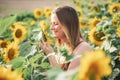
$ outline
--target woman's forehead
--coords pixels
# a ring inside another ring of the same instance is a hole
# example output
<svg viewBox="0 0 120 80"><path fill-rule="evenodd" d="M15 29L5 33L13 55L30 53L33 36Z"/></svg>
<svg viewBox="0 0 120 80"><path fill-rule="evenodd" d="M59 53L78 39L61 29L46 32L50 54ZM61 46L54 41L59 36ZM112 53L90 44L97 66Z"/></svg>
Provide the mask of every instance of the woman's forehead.
<svg viewBox="0 0 120 80"><path fill-rule="evenodd" d="M55 14L51 14L51 20L58 20L57 15Z"/></svg>

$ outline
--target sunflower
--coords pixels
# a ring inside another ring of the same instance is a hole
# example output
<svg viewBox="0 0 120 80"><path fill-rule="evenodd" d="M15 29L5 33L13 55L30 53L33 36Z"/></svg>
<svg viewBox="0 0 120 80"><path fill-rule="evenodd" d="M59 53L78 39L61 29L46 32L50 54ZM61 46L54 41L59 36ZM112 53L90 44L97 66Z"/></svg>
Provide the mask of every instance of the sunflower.
<svg viewBox="0 0 120 80"><path fill-rule="evenodd" d="M25 23L21 21L17 21L19 22L16 22L12 25L25 25Z"/></svg>
<svg viewBox="0 0 120 80"><path fill-rule="evenodd" d="M120 61L120 56L118 56L118 60Z"/></svg>
<svg viewBox="0 0 120 80"><path fill-rule="evenodd" d="M88 4L89 9L92 9L94 13L99 12L100 12L100 8L96 1L92 0L90 0L90 2Z"/></svg>
<svg viewBox="0 0 120 80"><path fill-rule="evenodd" d="M48 19L50 18L51 14L51 12L46 12L45 15Z"/></svg>
<svg viewBox="0 0 120 80"><path fill-rule="evenodd" d="M9 30L14 30L15 29L15 25L12 24L9 28L11 29Z"/></svg>
<svg viewBox="0 0 120 80"><path fill-rule="evenodd" d="M49 32L44 32L46 38L48 43L52 45L53 44L53 40L52 39L48 33Z"/></svg>
<svg viewBox="0 0 120 80"><path fill-rule="evenodd" d="M87 25L88 25L86 20L82 20L84 19L81 17L79 17L79 19L80 29L83 29L87 27Z"/></svg>
<svg viewBox="0 0 120 80"><path fill-rule="evenodd" d="M51 44L53 44L53 41L50 37L50 36L46 30L47 30L48 26L47 22L45 20L41 20L43 21L40 21L39 25L42 30L44 35L45 35L45 39L46 38L48 43Z"/></svg>
<svg viewBox="0 0 120 80"><path fill-rule="evenodd" d="M30 23L31 27L32 26L35 24L35 20L32 20Z"/></svg>
<svg viewBox="0 0 120 80"><path fill-rule="evenodd" d="M16 42L20 42L21 41L25 38L27 31L27 30L26 26L18 26L14 29L13 33L13 37Z"/></svg>
<svg viewBox="0 0 120 80"><path fill-rule="evenodd" d="M112 16L115 12L116 13L120 11L120 3L118 3L110 5L109 10L109 11Z"/></svg>
<svg viewBox="0 0 120 80"><path fill-rule="evenodd" d="M19 55L19 48L17 44L13 42L9 45L8 46L5 50L4 61L9 63L9 62L15 58Z"/></svg>
<svg viewBox="0 0 120 80"><path fill-rule="evenodd" d="M0 48L7 48L8 44L9 46L10 41L8 40L0 40Z"/></svg>
<svg viewBox="0 0 120 80"><path fill-rule="evenodd" d="M2 56L2 52L0 50L0 58Z"/></svg>
<svg viewBox="0 0 120 80"><path fill-rule="evenodd" d="M91 0L88 4L89 9L90 8L92 8L96 5L95 1Z"/></svg>
<svg viewBox="0 0 120 80"><path fill-rule="evenodd" d="M118 26L120 23L119 21L113 20L112 21L112 25L114 26Z"/></svg>
<svg viewBox="0 0 120 80"><path fill-rule="evenodd" d="M93 7L93 10L96 12L100 12L100 7L97 5Z"/></svg>
<svg viewBox="0 0 120 80"><path fill-rule="evenodd" d="M17 74L19 73L17 71L13 71L12 72L11 67L9 67L5 68L4 66L0 66L0 74L1 72L0 76L0 80L25 80L23 79L21 74Z"/></svg>
<svg viewBox="0 0 120 80"><path fill-rule="evenodd" d="M14 30L16 26L24 26L25 24L25 23L21 21L17 21L19 22L16 22L9 27L11 29L9 30Z"/></svg>
<svg viewBox="0 0 120 80"><path fill-rule="evenodd" d="M116 29L116 33L120 38L120 27Z"/></svg>
<svg viewBox="0 0 120 80"><path fill-rule="evenodd" d="M90 23L90 29L93 29L95 26L96 28L96 26L101 20L95 17L96 18L91 19L89 23Z"/></svg>
<svg viewBox="0 0 120 80"><path fill-rule="evenodd" d="M39 8L36 8L34 11L34 17L37 18L41 18L43 15L43 10Z"/></svg>
<svg viewBox="0 0 120 80"><path fill-rule="evenodd" d="M46 21L45 20L42 20L42 22L41 20L39 24L40 28L44 31L42 32L46 31L47 27L48 29L48 25Z"/></svg>
<svg viewBox="0 0 120 80"><path fill-rule="evenodd" d="M105 40L104 36L105 38L105 34L102 32L96 32L96 27L94 28L90 31L88 35L89 35L89 39L91 42L92 43L97 44L95 45L101 46L102 44Z"/></svg>
<svg viewBox="0 0 120 80"><path fill-rule="evenodd" d="M54 44L53 41L50 37L47 37L47 42L52 45Z"/></svg>
<svg viewBox="0 0 120 80"><path fill-rule="evenodd" d="M97 51L87 52L86 53L81 59L80 62L81 63L79 73L78 74L79 80L93 80L91 79L96 80L103 80L101 78L105 76L107 76L111 74L112 70L109 64L110 64L110 58L105 56L105 53L101 50L95 50Z"/></svg>
<svg viewBox="0 0 120 80"><path fill-rule="evenodd" d="M113 15L112 24L114 26L118 26L120 23L119 16L120 18L119 14L115 14Z"/></svg>
<svg viewBox="0 0 120 80"><path fill-rule="evenodd" d="M78 9L76 9L76 10L78 14L78 16L82 16L83 14L82 10Z"/></svg>
<svg viewBox="0 0 120 80"><path fill-rule="evenodd" d="M44 13L51 12L53 10L49 7L47 7L44 9Z"/></svg>

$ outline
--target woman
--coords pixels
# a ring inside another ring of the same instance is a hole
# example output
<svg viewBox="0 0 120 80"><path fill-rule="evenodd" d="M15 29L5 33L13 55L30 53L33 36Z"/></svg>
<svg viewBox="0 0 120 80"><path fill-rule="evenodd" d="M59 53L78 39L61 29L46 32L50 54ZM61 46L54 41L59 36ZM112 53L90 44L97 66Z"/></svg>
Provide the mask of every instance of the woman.
<svg viewBox="0 0 120 80"><path fill-rule="evenodd" d="M91 51L92 50L89 44L83 40L82 36L80 32L79 26L79 22L78 18L77 13L72 7L66 6L62 6L64 7L59 7L52 12L51 17L51 25L50 29L52 30L54 37L58 45L60 46L64 44L66 44L68 47L69 54L73 55L75 56L80 55L85 52L87 51ZM39 46L42 48L46 55L50 54L50 53L54 52L53 48L46 42L41 42L40 41ZM80 58L79 58L72 60L69 64L68 66L67 64L67 69L65 70L69 70L74 69L78 67L79 67L80 63ZM59 64L57 58L53 55L54 56L49 56L48 58L49 60L51 65L54 66L61 66L60 62ZM65 66L63 66L61 67L65 68Z"/></svg>

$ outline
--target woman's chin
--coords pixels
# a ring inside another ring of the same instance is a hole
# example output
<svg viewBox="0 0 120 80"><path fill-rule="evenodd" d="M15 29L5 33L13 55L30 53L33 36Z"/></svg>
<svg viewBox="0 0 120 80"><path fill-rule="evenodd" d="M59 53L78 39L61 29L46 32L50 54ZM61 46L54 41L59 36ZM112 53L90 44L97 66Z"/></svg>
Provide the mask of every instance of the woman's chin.
<svg viewBox="0 0 120 80"><path fill-rule="evenodd" d="M60 38L56 35L53 35L54 38Z"/></svg>
<svg viewBox="0 0 120 80"><path fill-rule="evenodd" d="M56 38L58 37L54 35L53 37Z"/></svg>

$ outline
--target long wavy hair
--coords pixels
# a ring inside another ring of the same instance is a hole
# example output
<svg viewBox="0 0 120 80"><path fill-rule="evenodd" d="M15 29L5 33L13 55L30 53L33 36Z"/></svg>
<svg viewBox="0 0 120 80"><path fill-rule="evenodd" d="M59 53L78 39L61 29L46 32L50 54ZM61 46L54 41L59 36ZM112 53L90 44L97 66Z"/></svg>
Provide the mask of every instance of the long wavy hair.
<svg viewBox="0 0 120 80"><path fill-rule="evenodd" d="M83 37L82 36L80 32L79 21L77 13L75 9L69 6L62 6L64 7L59 7L54 10L53 13L54 14L55 13L58 18L58 19L63 26L64 26L63 29L67 39L69 42L69 44L67 44L71 50L72 52L76 46L77 46L79 41L81 40L79 39ZM60 39L56 39L59 45L61 45L62 44Z"/></svg>

